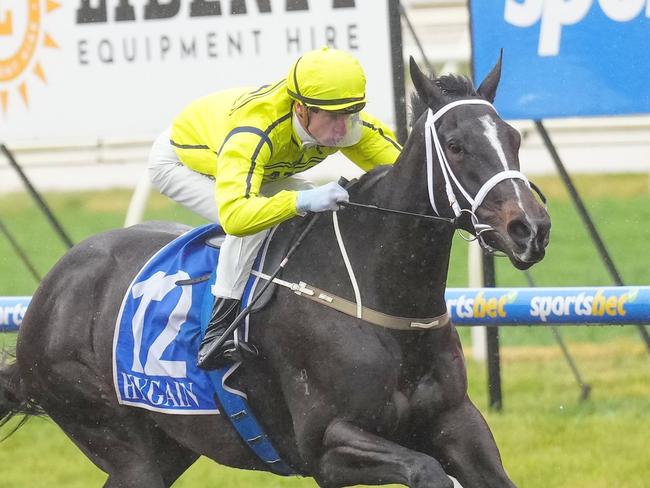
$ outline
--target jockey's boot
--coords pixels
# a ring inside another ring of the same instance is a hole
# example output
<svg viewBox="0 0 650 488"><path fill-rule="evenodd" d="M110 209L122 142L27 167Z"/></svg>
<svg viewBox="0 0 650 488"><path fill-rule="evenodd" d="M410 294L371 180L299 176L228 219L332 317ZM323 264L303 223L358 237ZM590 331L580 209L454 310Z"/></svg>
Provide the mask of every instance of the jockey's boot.
<svg viewBox="0 0 650 488"><path fill-rule="evenodd" d="M212 312L211 318L200 346L198 355L198 359L202 360L213 343L222 337L239 313L240 303L239 299L216 297ZM258 352L255 346L239 341L236 345L233 337L229 337L199 367L205 370L211 370L220 368L243 359L244 354L248 355L257 356Z"/></svg>

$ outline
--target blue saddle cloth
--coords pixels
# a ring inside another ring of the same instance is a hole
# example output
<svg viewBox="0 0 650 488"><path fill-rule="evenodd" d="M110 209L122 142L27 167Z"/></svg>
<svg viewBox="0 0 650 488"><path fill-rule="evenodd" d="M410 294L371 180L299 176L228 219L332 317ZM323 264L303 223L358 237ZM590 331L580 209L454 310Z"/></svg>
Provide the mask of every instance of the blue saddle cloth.
<svg viewBox="0 0 650 488"><path fill-rule="evenodd" d="M156 253L139 272L126 293L117 320L113 351L115 388L120 403L165 413L178 414L216 414L220 412L214 398L215 388L208 374L195 365L201 337L201 315L211 308L212 296L209 289L215 278L207 279L215 269L220 249L204 244L207 239L224 233L219 226L211 224L193 229L175 239ZM255 280L252 276L247 285L243 303L249 299ZM204 278L188 285L187 281Z"/></svg>
<svg viewBox="0 0 650 488"><path fill-rule="evenodd" d="M207 372L196 367L196 359L202 334L206 329L213 303L211 288L218 278L214 272L219 255L219 249L205 244L207 239L224 234L219 226L211 224L191 230L169 243L154 255L137 275L124 297L117 321L113 353L114 381L119 403L170 414L224 414L248 446L274 473L285 476L296 474L281 458L248 406L246 394L225 386L224 380L238 365ZM243 305L249 303L258 280L250 276L242 300ZM268 243L262 247L253 269L262 269ZM237 332L247 336L248 316Z"/></svg>

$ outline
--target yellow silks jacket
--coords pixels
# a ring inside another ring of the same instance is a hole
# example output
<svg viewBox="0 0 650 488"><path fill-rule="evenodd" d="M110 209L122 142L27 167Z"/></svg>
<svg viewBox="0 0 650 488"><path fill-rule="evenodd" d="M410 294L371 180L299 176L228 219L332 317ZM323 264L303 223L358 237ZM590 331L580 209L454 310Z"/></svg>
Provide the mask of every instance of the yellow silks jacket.
<svg viewBox="0 0 650 488"><path fill-rule="evenodd" d="M215 177L216 197L220 223L228 234L240 236L256 233L297 215L296 204L297 192L284 190L269 198L259 194L262 183L278 180L309 169L339 150L364 171L383 164L393 164L398 158L401 148L390 129L369 114L361 111L362 137L356 145L340 149L320 146L303 147L293 127L293 101L287 93L285 79L256 89L240 88L217 92L194 101L181 112L172 123L171 142L181 162L192 170Z"/></svg>

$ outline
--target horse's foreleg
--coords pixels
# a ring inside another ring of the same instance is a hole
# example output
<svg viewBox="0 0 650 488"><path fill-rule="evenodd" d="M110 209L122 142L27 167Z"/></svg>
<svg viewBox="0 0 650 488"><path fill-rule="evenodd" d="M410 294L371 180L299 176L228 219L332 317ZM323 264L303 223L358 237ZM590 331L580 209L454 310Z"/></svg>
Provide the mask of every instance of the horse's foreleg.
<svg viewBox="0 0 650 488"><path fill-rule="evenodd" d="M499 452L491 432L482 415L466 396L464 401L452 408L437 415L432 434L433 450L432 454L441 462L447 472L459 480L464 488L516 488L507 475L503 467Z"/></svg>
<svg viewBox="0 0 650 488"><path fill-rule="evenodd" d="M453 483L436 460L429 456L406 448L363 430L345 421L336 421L327 428L323 444L324 450L319 462L319 474L315 477L321 487L333 488L361 484L378 485L396 483L415 488L453 488Z"/></svg>

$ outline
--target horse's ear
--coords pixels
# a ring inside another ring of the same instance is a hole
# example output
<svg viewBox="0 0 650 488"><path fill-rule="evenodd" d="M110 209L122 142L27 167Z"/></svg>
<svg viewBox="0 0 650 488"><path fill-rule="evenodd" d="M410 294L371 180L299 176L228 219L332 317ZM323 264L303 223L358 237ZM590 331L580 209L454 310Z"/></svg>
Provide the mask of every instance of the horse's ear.
<svg viewBox="0 0 650 488"><path fill-rule="evenodd" d="M499 58L496 64L483 81L478 89L478 94L480 95L491 103L494 102L498 85L500 80L501 72L503 49L500 49Z"/></svg>
<svg viewBox="0 0 650 488"><path fill-rule="evenodd" d="M435 106L439 96L438 90L434 83L422 72L412 56L409 56L409 68L412 81L417 92L421 99L430 107Z"/></svg>

